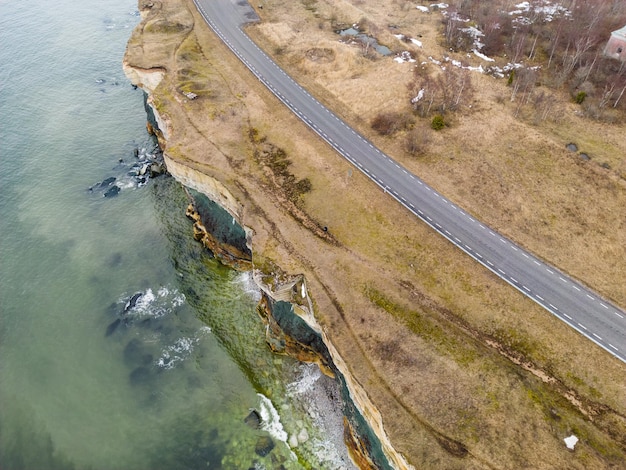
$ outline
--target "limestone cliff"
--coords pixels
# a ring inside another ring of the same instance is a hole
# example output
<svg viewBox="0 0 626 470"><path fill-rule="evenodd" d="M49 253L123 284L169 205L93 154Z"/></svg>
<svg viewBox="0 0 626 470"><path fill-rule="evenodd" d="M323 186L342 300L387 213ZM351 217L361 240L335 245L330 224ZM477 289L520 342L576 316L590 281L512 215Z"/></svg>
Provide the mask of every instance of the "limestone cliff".
<svg viewBox="0 0 626 470"><path fill-rule="evenodd" d="M160 93L168 93L160 86L174 67L172 60L179 52L179 46L193 29L193 19L186 9L171 8L168 2L139 1L142 21L131 37L123 63L124 72L133 84L144 90L148 95L146 104L154 119L154 125L148 123L149 129L158 137L168 172L186 187L194 189L216 202L236 219L252 240L254 230L244 224L246 198L236 198L221 180L228 172L221 175L199 165L198 159L175 148L176 135L184 124L171 116L172 109L160 103ZM325 373L331 376L341 375L350 398L365 420L372 428L384 451L385 457L395 469L412 469L393 448L384 430L381 417L360 385L350 375L349 369L315 318L313 305L309 296L304 275L297 276L295 281L286 283L279 281L268 284L261 271L257 269L255 279L264 294L259 305L259 312L268 325L267 343L276 353L286 353L302 361L316 362ZM185 214L194 221L194 237L212 251L219 260L236 269L250 270L254 265L247 256L232 246L218 243L205 228L195 207L191 203ZM277 300L290 303L294 307L293 314L300 318L320 341L316 345L285 332L277 322L270 305ZM345 418L345 439L355 463L364 469L376 469L388 465L371 456L371 438L363 442L353 422ZM321 237L330 238L320 227L314 227ZM199 95L189 92L183 93L183 97L194 99ZM297 212L297 207L284 200L292 212ZM187 101L178 96L175 101Z"/></svg>

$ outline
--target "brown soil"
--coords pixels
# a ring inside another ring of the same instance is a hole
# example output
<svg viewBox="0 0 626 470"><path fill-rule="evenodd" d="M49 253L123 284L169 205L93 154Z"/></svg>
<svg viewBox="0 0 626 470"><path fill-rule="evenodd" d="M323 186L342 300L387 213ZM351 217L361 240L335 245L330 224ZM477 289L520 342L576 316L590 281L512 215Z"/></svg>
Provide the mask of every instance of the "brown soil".
<svg viewBox="0 0 626 470"><path fill-rule="evenodd" d="M151 15L169 17L163 28L140 28L132 37L125 62L138 68L167 70L152 99L171 130L165 151L170 157L222 181L243 206L242 222L253 230L253 263L263 271L277 265L288 274L304 273L320 324L381 414L392 444L417 468L618 468L626 459L626 367L471 260L434 233L333 152L276 100L210 32L189 0L167 0L153 5ZM415 52L441 58L436 15L421 14L411 2L389 1L384 8L372 0L282 2L268 0L258 12L265 22L250 28L250 34L298 80L369 138L451 199L491 225L620 304L626 306L626 200L623 128L584 121L563 101L564 116L536 127L527 119L515 119L505 85L488 76L473 76L476 97L471 107L456 115L451 127L433 134L425 155L417 160L404 153L401 135L381 137L372 133L368 124L381 111L406 111L412 64L365 57L360 49L340 43L331 28L338 23L361 23L384 44L399 50L408 48L389 32L389 23L398 32L420 38L428 52ZM280 148L288 162L288 177L259 155ZM594 157L585 164L564 148L572 140ZM573 433L581 439L573 453L566 449L563 438ZM305 179L311 183L309 192L289 186ZM182 92L199 95L191 101ZM609 162L610 171L598 165Z"/></svg>

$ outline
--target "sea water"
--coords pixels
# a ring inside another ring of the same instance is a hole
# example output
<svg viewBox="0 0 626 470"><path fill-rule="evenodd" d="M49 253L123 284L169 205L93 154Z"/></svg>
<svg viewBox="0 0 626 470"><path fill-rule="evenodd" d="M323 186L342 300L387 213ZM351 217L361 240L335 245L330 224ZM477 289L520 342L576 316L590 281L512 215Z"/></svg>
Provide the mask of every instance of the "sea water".
<svg viewBox="0 0 626 470"><path fill-rule="evenodd" d="M341 441L341 410L331 401L321 410L312 407L314 396L327 397L334 386L317 368L269 353L263 339L264 327L255 311L259 295L248 274L236 273L220 265L191 236L191 227L183 212L188 202L184 189L169 176L145 180L136 173L159 150L146 131L142 91L133 89L122 73L121 63L126 42L139 19L135 1L0 0L0 469L56 469L299 468L309 460L325 468L351 468ZM265 418L257 428L244 421L252 409ZM270 437L274 449L258 449ZM106 193L115 185L119 193Z"/></svg>

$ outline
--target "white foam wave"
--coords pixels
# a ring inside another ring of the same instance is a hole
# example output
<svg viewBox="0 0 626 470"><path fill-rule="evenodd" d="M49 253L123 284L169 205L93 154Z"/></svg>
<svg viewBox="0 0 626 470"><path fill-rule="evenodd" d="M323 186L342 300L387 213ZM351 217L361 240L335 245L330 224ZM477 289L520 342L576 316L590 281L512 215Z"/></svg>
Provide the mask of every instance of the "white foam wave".
<svg viewBox="0 0 626 470"><path fill-rule="evenodd" d="M310 365L313 367L304 367L301 369L302 373L300 377L294 382L287 385L288 393L292 394L302 394L312 389L321 376L320 368L314 365Z"/></svg>
<svg viewBox="0 0 626 470"><path fill-rule="evenodd" d="M259 414L260 414L262 422L262 429L268 432L271 436L280 441L287 442L288 435L286 433L280 420L280 416L270 400L262 394L258 393L261 402Z"/></svg>
<svg viewBox="0 0 626 470"><path fill-rule="evenodd" d="M205 335L211 332L210 327L206 326L200 328L194 337L181 337L172 344L163 349L160 357L156 360L155 364L159 367L165 369L172 369L179 363L188 358L192 353L195 347Z"/></svg>
<svg viewBox="0 0 626 470"><path fill-rule="evenodd" d="M150 287L138 298L133 308L128 309L135 315L140 316L148 316L156 318L162 317L171 313L177 308L183 305L186 299L184 295L176 289L163 286L158 289L156 295ZM129 300L127 295L124 299L120 299L120 303L125 303Z"/></svg>

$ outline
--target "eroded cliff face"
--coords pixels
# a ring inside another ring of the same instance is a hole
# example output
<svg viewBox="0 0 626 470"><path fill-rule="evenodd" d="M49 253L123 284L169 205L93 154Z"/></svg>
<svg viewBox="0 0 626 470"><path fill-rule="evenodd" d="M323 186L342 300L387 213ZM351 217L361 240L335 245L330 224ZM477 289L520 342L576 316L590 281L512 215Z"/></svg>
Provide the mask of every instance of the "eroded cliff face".
<svg viewBox="0 0 626 470"><path fill-rule="evenodd" d="M139 4L142 21L132 34L123 63L124 72L131 82L148 93L146 103L151 118L148 123L148 130L157 136L168 172L185 187L194 189L220 205L244 228L248 240L252 242L254 229L246 225L246 202L263 215L263 210L247 198L245 188L235 182L236 197L222 181L237 173L230 158L227 165L219 170L199 164L198 159L176 147L177 132L184 132L185 119L178 120L171 115L172 109L162 101L163 95L169 96L168 84L164 84L176 68L173 60L180 52L181 46L193 30L193 17L181 2L154 2L141 0ZM324 373L332 377L340 376L346 393L363 422L372 427L374 434L364 441L355 423L348 418L344 418L346 444L355 463L362 469L379 469L391 464L394 469L412 469L393 448L383 428L381 416L358 383L350 375L349 369L316 319L304 276L292 276L285 282L284 273L268 282L274 273L267 274L256 268L254 277L263 294L257 310L268 326L266 340L269 347L278 354L287 354L301 361L317 363ZM193 222L193 237L203 244L223 263L237 270L255 269L251 257L234 246L220 242L205 228L201 216L191 203L185 213ZM319 225L303 218L295 203L283 194L282 203L288 210L323 238L333 239ZM278 320L274 310L276 302L287 303L292 310L288 316L305 325L295 329L287 328ZM178 103L197 99L199 94L182 91L182 96L176 96L174 101ZM221 151L207 141L209 152L213 151L220 161ZM381 443L375 445L379 455L372 457L373 436ZM251 145L260 143L254 138ZM272 221L266 220L266 224L273 225Z"/></svg>

